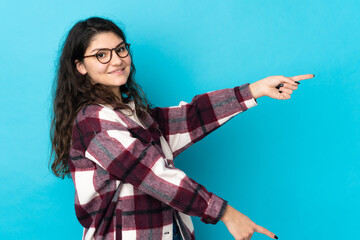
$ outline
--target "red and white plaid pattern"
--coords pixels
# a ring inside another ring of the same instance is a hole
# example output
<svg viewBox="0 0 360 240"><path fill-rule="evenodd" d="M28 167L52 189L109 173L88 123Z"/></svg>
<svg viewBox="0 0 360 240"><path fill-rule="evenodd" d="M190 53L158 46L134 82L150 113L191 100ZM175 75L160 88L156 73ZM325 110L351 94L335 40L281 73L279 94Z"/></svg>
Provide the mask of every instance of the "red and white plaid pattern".
<svg viewBox="0 0 360 240"><path fill-rule="evenodd" d="M213 131L237 114L257 105L249 90L249 84L245 84L239 87L215 91L195 96L191 103L181 102L179 106L163 108L154 108L151 115L147 114L143 122L144 128L121 111L99 105L90 105L83 108L78 114L74 123L69 165L76 191L75 200L75 207L77 218L84 227L84 234L83 239L123 239L127 240L138 239L172 239L173 215L178 223L182 237L186 240L195 239L193 226L189 215L201 217L202 222L216 224L223 215L227 202L219 197L208 191L201 185L188 177L184 172L174 167L172 159L187 148ZM163 152L164 147L170 148L170 155Z"/></svg>

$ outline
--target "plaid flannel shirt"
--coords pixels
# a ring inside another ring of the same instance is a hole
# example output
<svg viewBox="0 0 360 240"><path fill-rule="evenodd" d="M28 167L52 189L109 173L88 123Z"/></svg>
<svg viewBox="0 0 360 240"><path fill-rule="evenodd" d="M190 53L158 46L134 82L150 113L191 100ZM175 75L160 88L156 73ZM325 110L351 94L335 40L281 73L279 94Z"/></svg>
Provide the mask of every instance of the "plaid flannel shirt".
<svg viewBox="0 0 360 240"><path fill-rule="evenodd" d="M199 216L203 222L214 224L218 222L223 215L227 202L214 194L206 190L203 186L191 179L182 171L174 167L173 159L187 148L213 131L237 114L257 105L249 89L249 84L245 84L239 87L215 91L195 96L190 103L181 102L179 106L162 108L153 108L151 114L147 114L142 121L144 128L132 120L122 112L102 105L90 105L83 108L78 114L74 123L72 140L69 159L69 166L75 187L75 209L78 220L84 228L83 239L123 239L127 240L138 239L172 239L173 218L177 221L183 240L195 239L194 230L190 216ZM173 156L165 156L163 149L165 144L170 150Z"/></svg>

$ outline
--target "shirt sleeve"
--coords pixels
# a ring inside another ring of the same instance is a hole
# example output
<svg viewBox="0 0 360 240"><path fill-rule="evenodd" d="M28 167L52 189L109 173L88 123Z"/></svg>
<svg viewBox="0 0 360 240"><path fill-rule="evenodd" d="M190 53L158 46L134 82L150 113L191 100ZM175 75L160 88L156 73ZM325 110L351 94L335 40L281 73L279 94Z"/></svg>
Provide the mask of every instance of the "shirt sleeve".
<svg viewBox="0 0 360 240"><path fill-rule="evenodd" d="M219 90L195 96L190 103L182 102L177 106L171 107L166 107L162 108L158 107L152 109L152 115L158 124L163 135L169 144L174 156L175 157L183 151L216 129L236 115L258 104L251 93L247 82L246 84L233 88Z"/></svg>
<svg viewBox="0 0 360 240"><path fill-rule="evenodd" d="M201 217L201 221L214 224L218 222L224 213L227 202L219 197L208 191L201 185L188 177L184 172L178 169L167 165L164 159L158 150L154 147L154 143L152 139L141 139L134 137L128 129L119 122L110 124L106 123L106 129L96 133L88 143L84 143L86 146L85 157L99 165L108 172L116 179L130 184L147 194L169 205L179 211L189 215ZM83 120L77 128L86 135L83 131L91 132L91 125L99 123L99 119L88 118Z"/></svg>

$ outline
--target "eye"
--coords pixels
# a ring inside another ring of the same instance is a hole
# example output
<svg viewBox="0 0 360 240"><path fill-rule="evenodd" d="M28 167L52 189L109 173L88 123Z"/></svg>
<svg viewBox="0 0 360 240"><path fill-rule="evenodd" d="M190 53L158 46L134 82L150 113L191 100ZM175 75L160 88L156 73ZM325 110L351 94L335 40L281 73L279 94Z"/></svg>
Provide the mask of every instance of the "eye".
<svg viewBox="0 0 360 240"><path fill-rule="evenodd" d="M122 52L126 51L126 50L125 46L121 46L117 48L116 51L118 52Z"/></svg>
<svg viewBox="0 0 360 240"><path fill-rule="evenodd" d="M96 53L96 57L100 59L106 58L108 54L108 52L106 51L100 51Z"/></svg>

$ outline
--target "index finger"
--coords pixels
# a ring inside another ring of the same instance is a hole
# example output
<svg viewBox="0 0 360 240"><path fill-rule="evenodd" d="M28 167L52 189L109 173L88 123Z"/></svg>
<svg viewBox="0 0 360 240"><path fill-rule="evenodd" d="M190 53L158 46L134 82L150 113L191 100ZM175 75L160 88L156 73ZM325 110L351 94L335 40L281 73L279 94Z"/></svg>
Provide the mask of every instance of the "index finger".
<svg viewBox="0 0 360 240"><path fill-rule="evenodd" d="M303 75L299 75L291 77L294 81L299 81L307 79L310 79L314 77L316 75L312 74L307 74Z"/></svg>
<svg viewBox="0 0 360 240"><path fill-rule="evenodd" d="M268 236L269 237L274 239L278 239L278 237L276 235L265 228L260 226L256 226L255 231L259 233L261 233Z"/></svg>

